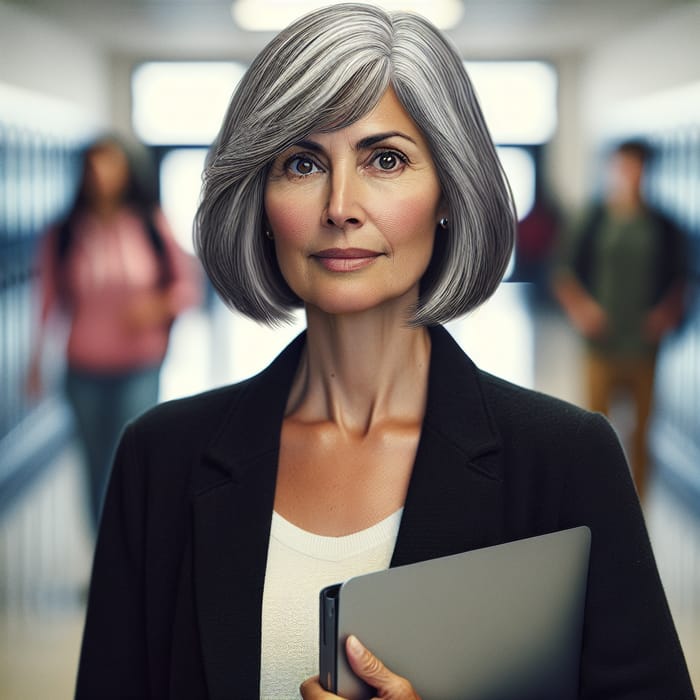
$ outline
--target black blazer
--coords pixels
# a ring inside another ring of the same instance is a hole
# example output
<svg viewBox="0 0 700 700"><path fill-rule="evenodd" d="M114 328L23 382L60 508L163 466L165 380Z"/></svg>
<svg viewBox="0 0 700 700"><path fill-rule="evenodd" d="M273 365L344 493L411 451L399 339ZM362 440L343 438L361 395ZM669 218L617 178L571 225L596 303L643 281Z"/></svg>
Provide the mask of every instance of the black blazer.
<svg viewBox="0 0 700 700"><path fill-rule="evenodd" d="M277 467L280 430L288 392L305 341L302 333L264 372L239 384L158 406L127 428L117 454L98 539L76 693L77 699L146 698L252 700L259 697L259 678L262 594ZM592 529L592 546L581 670L581 699L683 700L694 696L650 548L641 512L618 440L604 418L549 397L514 386L478 370L443 328L431 328L432 346L426 413L391 566L404 564L584 524Z"/></svg>

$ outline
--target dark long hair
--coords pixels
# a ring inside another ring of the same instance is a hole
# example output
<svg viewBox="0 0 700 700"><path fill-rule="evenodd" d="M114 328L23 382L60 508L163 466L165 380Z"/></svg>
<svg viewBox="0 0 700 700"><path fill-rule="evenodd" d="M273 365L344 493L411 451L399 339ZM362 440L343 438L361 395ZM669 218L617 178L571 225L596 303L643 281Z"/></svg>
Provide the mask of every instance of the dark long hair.
<svg viewBox="0 0 700 700"><path fill-rule="evenodd" d="M100 137L88 144L81 155L81 170L79 182L74 199L65 217L58 226L57 258L60 266L66 259L71 247L76 222L83 214L90 211L91 206L88 194L88 166L90 158L96 152L106 148L115 148L121 151L126 157L128 173L127 182L122 198L123 205L131 209L142 218L147 229L152 240L154 248L161 255L163 251L163 241L156 229L151 223L152 213L158 205L158 190L153 165L145 148L139 147L135 144L129 144L121 138L111 134Z"/></svg>

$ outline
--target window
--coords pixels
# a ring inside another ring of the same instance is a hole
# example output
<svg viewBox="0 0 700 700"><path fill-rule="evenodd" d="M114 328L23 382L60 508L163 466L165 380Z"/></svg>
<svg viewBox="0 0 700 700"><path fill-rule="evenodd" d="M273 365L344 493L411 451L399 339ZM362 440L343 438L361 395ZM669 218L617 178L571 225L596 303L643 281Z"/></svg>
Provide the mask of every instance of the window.
<svg viewBox="0 0 700 700"><path fill-rule="evenodd" d="M539 61L495 61L491 62L464 62L471 78L494 141L499 144L541 144L547 142L553 135L557 125L557 80L555 70L550 64Z"/></svg>
<svg viewBox="0 0 700 700"><path fill-rule="evenodd" d="M148 62L137 67L132 76L132 123L137 136L147 144L190 145L208 145L215 137L232 94L246 68L242 64L233 62Z"/></svg>

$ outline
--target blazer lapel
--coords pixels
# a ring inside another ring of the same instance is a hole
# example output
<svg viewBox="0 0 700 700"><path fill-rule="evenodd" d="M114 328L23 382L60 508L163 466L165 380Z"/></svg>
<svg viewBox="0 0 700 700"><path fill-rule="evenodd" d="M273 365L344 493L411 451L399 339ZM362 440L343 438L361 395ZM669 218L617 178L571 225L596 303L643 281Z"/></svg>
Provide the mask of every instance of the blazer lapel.
<svg viewBox="0 0 700 700"><path fill-rule="evenodd" d="M277 359L269 368L244 384L238 401L222 422L222 431L204 455L195 477L193 559L195 598L206 681L211 698L257 697L259 693L260 614L279 451L279 435L288 393L303 345L303 333ZM246 670L241 676L231 672L232 666Z"/></svg>
<svg viewBox="0 0 700 700"><path fill-rule="evenodd" d="M478 370L443 327L430 328L432 344L426 413L391 566L396 566L470 550L503 541L503 466L501 460L500 438L482 394Z"/></svg>

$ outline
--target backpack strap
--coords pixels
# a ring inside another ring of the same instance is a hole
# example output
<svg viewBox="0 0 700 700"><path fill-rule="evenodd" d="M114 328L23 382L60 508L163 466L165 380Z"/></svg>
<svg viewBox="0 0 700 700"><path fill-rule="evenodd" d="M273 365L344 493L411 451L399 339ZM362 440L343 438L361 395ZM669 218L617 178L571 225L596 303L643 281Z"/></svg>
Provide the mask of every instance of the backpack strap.
<svg viewBox="0 0 700 700"><path fill-rule="evenodd" d="M602 204L596 204L588 215L584 221L579 237L573 260L573 270L582 285L590 292L592 287L595 245L605 213L604 208Z"/></svg>

